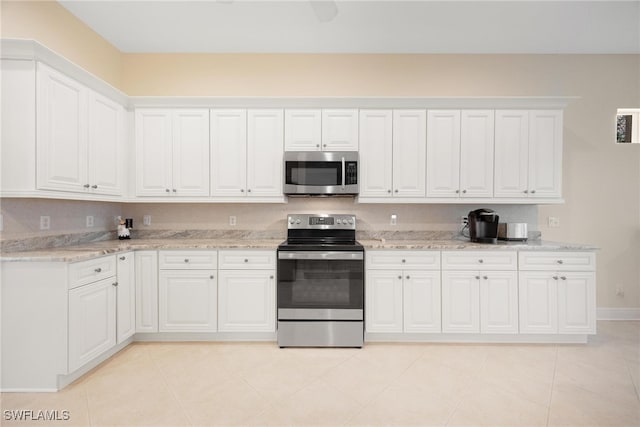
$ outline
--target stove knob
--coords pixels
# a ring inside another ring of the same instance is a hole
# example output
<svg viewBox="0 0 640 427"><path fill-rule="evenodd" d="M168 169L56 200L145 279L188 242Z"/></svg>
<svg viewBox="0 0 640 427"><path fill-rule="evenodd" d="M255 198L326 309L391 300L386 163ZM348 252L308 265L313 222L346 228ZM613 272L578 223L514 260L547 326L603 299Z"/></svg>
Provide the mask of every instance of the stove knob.
<svg viewBox="0 0 640 427"><path fill-rule="evenodd" d="M294 218L290 218L289 221L290 224L294 224L295 223L295 219Z"/></svg>
<svg viewBox="0 0 640 427"><path fill-rule="evenodd" d="M348 219L348 223L351 224L353 224L353 219Z"/></svg>
<svg viewBox="0 0 640 427"><path fill-rule="evenodd" d="M336 222L339 226L340 225L342 224L342 220L341 219L337 219Z"/></svg>
<svg viewBox="0 0 640 427"><path fill-rule="evenodd" d="M301 222L300 218L299 220L298 218L296 221L296 224L300 224Z"/></svg>

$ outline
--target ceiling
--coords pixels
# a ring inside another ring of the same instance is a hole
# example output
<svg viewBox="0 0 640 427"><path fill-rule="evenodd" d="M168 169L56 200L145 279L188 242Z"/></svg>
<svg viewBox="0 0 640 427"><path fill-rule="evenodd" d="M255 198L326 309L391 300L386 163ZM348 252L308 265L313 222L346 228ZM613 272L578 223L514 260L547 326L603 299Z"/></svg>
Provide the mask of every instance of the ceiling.
<svg viewBox="0 0 640 427"><path fill-rule="evenodd" d="M63 6L121 51L131 53L466 53L627 53L640 54L640 1L418 1L341 1L318 1L300 0L278 1L219 0L199 1L108 1L58 0Z"/></svg>

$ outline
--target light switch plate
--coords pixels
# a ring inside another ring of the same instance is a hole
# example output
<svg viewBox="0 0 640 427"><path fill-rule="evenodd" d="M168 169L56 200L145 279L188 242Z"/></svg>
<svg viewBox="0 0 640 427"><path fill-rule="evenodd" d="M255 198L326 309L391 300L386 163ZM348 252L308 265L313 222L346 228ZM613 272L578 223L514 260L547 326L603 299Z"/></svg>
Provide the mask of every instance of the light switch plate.
<svg viewBox="0 0 640 427"><path fill-rule="evenodd" d="M50 216L40 216L40 230L49 230L50 228Z"/></svg>

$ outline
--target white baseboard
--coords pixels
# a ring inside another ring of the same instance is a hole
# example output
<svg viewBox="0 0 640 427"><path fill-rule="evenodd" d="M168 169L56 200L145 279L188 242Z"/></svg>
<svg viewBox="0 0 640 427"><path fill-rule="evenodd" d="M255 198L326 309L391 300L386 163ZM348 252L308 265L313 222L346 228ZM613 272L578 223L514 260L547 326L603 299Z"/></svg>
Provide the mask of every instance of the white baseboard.
<svg viewBox="0 0 640 427"><path fill-rule="evenodd" d="M640 320L640 308L619 308L597 307L597 320Z"/></svg>

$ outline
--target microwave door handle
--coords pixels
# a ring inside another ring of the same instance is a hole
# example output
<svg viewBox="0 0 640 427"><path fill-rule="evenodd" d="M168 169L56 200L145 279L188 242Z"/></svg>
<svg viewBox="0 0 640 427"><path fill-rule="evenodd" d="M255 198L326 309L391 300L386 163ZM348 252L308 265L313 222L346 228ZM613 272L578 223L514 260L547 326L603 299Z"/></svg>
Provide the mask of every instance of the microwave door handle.
<svg viewBox="0 0 640 427"><path fill-rule="evenodd" d="M342 168L342 188L344 191L345 187L345 175L346 171L345 166L345 158L343 157L341 158Z"/></svg>

